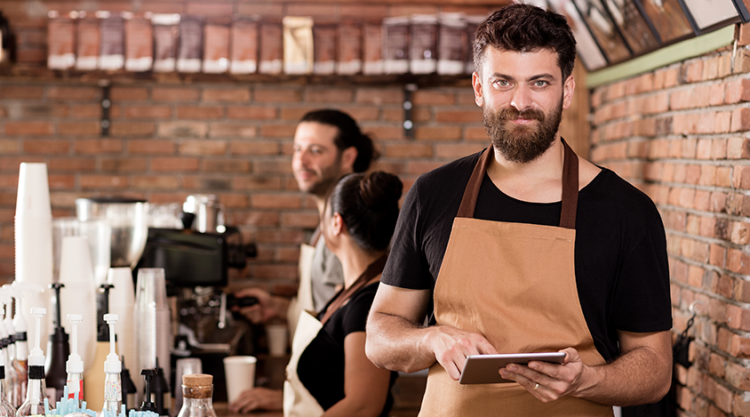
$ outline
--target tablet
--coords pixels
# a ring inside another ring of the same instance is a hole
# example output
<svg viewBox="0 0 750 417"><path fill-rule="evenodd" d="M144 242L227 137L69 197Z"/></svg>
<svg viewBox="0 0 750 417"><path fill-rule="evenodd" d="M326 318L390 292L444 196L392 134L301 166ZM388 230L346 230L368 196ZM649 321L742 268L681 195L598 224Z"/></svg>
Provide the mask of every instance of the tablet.
<svg viewBox="0 0 750 417"><path fill-rule="evenodd" d="M547 353L533 353L499 354L472 355L468 357L465 363L459 379L459 384L476 384L507 383L515 381L503 379L500 375L498 370L511 363L520 364L526 364L531 361L540 361L561 364L565 357L565 352L549 352Z"/></svg>

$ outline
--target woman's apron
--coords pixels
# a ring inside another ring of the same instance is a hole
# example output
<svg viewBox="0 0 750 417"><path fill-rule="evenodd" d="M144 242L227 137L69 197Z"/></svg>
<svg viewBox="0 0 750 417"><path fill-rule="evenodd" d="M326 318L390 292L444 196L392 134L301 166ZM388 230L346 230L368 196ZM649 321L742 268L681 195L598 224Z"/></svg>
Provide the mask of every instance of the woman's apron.
<svg viewBox="0 0 750 417"><path fill-rule="evenodd" d="M435 317L438 325L445 325L481 334L501 353L538 352L556 351L568 347L576 347L586 365L600 365L606 363L595 347L580 305L576 284L574 258L576 212L578 192L578 157L563 140L564 148L563 187L560 227L481 220L473 218L477 198L486 170L494 155L492 146L484 152L474 170L464 193L461 205L455 219L434 292ZM440 364L436 363L430 369L420 417L449 416L612 416L612 407L572 397L564 397L549 403L543 403L517 383L462 385L452 379Z"/></svg>
<svg viewBox="0 0 750 417"><path fill-rule="evenodd" d="M388 255L384 255L371 264L367 268L350 287L338 293L330 303L324 315L320 321L308 310L303 310L300 315L296 331L293 339L291 357L286 370L287 377L284 384L283 397L283 408L285 417L318 417L324 414L324 410L299 379L297 372L300 357L307 347L315 338L323 326L338 309L342 306L360 289L366 285L369 281L382 273Z"/></svg>
<svg viewBox="0 0 750 417"><path fill-rule="evenodd" d="M310 245L303 243L300 246L300 256L298 265L300 281L297 297L291 300L287 312L287 320L290 337L293 341L296 329L299 325L298 321L301 317L301 313L306 310L310 311L314 311L314 305L312 291L312 282L311 273L316 244L320 236L320 231L318 227L313 235L311 241Z"/></svg>

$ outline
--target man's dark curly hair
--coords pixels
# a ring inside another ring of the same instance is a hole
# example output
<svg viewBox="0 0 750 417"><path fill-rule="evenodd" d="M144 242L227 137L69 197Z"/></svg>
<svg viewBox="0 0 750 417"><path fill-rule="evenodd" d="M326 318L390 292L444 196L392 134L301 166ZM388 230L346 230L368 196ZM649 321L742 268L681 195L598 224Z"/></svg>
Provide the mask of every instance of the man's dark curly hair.
<svg viewBox="0 0 750 417"><path fill-rule="evenodd" d="M485 57L484 53L488 45L507 51L526 52L547 49L556 52L558 56L558 65L561 69L564 81L572 73L575 62L576 52L576 41L565 17L552 11L546 11L535 6L523 4L511 4L496 11L477 27L474 48L474 64L479 74Z"/></svg>

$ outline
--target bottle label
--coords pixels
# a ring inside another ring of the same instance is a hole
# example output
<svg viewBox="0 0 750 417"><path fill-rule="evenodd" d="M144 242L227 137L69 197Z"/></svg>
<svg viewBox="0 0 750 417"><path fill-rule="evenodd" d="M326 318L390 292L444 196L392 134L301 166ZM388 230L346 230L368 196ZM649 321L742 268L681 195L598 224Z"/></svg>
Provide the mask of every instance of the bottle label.
<svg viewBox="0 0 750 417"><path fill-rule="evenodd" d="M105 402L108 401L121 401L122 398L121 385L118 381L105 381L105 391L104 398Z"/></svg>
<svg viewBox="0 0 750 417"><path fill-rule="evenodd" d="M84 398L83 382L85 382L81 379L79 380L78 381L78 400L83 400ZM68 398L73 399L75 399L76 393L71 391L69 387L69 393ZM70 387L72 382L71 380L67 380L67 386Z"/></svg>

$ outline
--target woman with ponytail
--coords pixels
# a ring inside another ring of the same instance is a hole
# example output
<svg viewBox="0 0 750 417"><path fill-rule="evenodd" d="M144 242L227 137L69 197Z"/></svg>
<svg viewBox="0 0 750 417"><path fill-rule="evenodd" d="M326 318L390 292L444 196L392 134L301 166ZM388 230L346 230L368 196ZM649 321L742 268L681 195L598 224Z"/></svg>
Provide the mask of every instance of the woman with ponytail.
<svg viewBox="0 0 750 417"><path fill-rule="evenodd" d="M349 174L338 181L327 198L325 210L321 222L321 229L327 246L341 261L344 274L344 287L315 318L309 314L301 319L310 322L299 326L295 337L284 390L284 416L387 416L392 404L390 390L397 374L374 366L365 356L365 324L387 256L390 240L396 225L403 186L398 177L384 172L373 172L368 174Z"/></svg>

